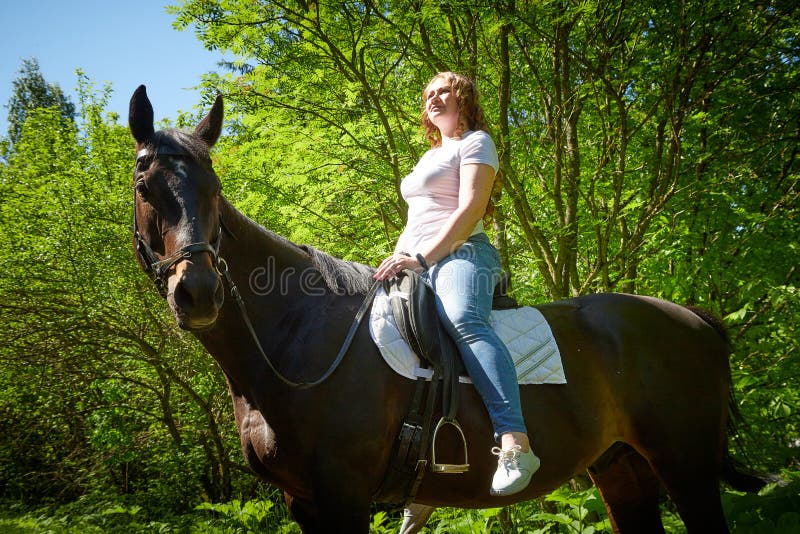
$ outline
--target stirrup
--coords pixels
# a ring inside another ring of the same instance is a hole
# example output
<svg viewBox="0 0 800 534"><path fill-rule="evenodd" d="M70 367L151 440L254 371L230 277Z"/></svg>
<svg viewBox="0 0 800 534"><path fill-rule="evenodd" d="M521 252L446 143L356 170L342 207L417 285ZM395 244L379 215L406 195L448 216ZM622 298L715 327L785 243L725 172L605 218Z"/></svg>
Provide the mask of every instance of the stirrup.
<svg viewBox="0 0 800 534"><path fill-rule="evenodd" d="M468 454L465 436L458 422L454 419L450 419L442 417L437 424L434 431L432 439L432 460L431 471L438 473L463 473L469 470ZM464 464L455 464L437 463L436 458L436 441L439 430L446 425L454 426L460 435L463 446L464 460Z"/></svg>

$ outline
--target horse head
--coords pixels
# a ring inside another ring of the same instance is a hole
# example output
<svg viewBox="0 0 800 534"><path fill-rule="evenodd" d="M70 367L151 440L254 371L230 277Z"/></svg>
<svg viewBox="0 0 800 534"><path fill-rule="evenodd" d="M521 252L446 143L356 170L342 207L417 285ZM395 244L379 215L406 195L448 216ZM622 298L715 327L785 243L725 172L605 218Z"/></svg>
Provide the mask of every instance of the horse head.
<svg viewBox="0 0 800 534"><path fill-rule="evenodd" d="M130 101L129 126L136 143L137 157L133 176L134 186L134 244L140 265L153 279L160 292L167 300L180 327L189 330L201 330L214 325L223 302L224 291L220 275L218 252L222 228L220 212L221 184L213 169L209 151L220 136L223 116L222 97L218 96L210 112L191 133L175 130L154 131L153 110L143 85L136 89Z"/></svg>

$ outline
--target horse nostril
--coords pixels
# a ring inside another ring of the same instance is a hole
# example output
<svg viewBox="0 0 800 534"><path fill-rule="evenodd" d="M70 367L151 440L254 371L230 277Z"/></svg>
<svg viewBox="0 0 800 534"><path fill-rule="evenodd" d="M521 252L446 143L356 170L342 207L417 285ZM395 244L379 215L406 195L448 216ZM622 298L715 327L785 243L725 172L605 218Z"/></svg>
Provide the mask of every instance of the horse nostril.
<svg viewBox="0 0 800 534"><path fill-rule="evenodd" d="M176 283L173 293L173 303L185 313L200 314L216 313L222 306L224 295L224 288L218 275L213 271L184 272Z"/></svg>
<svg viewBox="0 0 800 534"><path fill-rule="evenodd" d="M182 309L190 309L194 303L194 299L190 291L187 290L186 285L183 280L178 282L175 288L173 297L176 305Z"/></svg>

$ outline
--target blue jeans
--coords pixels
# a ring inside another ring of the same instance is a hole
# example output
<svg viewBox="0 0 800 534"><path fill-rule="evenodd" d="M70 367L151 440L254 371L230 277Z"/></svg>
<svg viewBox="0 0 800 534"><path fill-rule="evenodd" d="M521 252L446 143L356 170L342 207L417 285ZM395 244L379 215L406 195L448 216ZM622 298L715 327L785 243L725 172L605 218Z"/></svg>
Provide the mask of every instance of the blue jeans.
<svg viewBox="0 0 800 534"><path fill-rule="evenodd" d="M470 237L462 246L422 275L423 280L433 288L437 298L437 310L446 328L455 341L470 378L484 401L493 425L495 439L507 432L527 432L522 415L518 383L511 354L490 326L488 321L492 303L493 290L502 273L499 255L485 234L481 233Z"/></svg>

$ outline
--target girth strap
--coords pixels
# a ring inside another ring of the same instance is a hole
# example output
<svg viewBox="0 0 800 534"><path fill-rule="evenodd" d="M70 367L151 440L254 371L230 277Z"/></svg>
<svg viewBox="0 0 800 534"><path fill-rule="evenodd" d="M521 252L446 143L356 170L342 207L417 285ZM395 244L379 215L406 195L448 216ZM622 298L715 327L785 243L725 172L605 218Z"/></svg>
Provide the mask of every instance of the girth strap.
<svg viewBox="0 0 800 534"><path fill-rule="evenodd" d="M455 417L458 407L458 379L461 362L454 342L443 328L440 322L432 289L421 281L418 275L412 271L404 271L400 276L384 282L384 289L390 296L390 300L398 329L422 362L433 369L432 380L418 379L411 406L399 433L391 463L377 496L405 506L413 500L429 465L431 471L439 473L463 473L469 469L466 440L465 436ZM437 437L440 429L446 426L454 427L463 445L463 463L438 463L436 452ZM433 416L440 383L442 387L442 417L433 428ZM423 395L425 399L424 412L421 407Z"/></svg>

